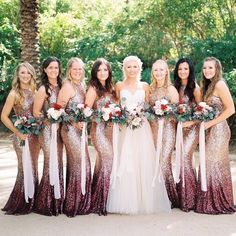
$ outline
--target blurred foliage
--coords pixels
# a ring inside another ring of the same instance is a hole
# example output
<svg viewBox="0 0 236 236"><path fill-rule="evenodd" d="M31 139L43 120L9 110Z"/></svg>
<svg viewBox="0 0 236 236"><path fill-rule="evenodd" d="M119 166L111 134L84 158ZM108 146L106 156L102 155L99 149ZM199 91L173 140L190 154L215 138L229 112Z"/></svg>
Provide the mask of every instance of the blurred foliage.
<svg viewBox="0 0 236 236"><path fill-rule="evenodd" d="M143 70L142 74L143 80L150 82L150 69L153 62L160 58L166 59L172 71L176 60L180 57L184 56L191 57L196 67L196 75L200 74L203 59L208 56L215 56L221 60L227 80L235 102L236 90L235 67L236 63L236 2L232 0L188 0L184 1L180 0L115 0L82 0L78 1L60 0L39 0L40 14L39 20L40 32L40 45L41 61L49 55L57 56L62 62L64 69L69 58L77 56L86 62L86 76L89 77L92 63L99 57L104 57L112 63L114 81L122 79L121 63L125 56L133 54L139 56L143 62ZM15 0L0 0L0 87L0 102L2 102L10 88L11 81L15 66L20 60L19 2Z"/></svg>

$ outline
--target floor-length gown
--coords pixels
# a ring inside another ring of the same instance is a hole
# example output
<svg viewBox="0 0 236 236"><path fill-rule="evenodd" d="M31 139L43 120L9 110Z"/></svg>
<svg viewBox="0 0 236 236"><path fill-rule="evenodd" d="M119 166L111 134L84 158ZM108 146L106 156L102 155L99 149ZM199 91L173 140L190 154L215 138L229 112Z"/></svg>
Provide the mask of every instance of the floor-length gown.
<svg viewBox="0 0 236 236"><path fill-rule="evenodd" d="M86 191L84 195L82 194L81 181L81 171L82 147L81 143L82 135L82 131L73 125L69 124L63 124L61 132L62 139L66 149L67 162L66 175L66 190L63 211L67 216L72 217L76 215L88 214L89 212L91 200L91 169L87 140L85 145L86 151L85 149L86 175L86 182L85 189ZM70 108L73 103L82 104L84 103L85 95L85 89L80 85L76 85L76 92L75 96L70 99L66 107L66 111L69 112Z"/></svg>
<svg viewBox="0 0 236 236"><path fill-rule="evenodd" d="M170 211L170 204L163 179L159 183L159 179L154 187L152 185L155 162L154 158L155 154L155 149L150 126L147 120L145 119L141 127L133 130L128 127L123 127L119 134L118 140L119 152L117 156L117 166L115 171L115 163L113 169L111 178L112 178L107 206L108 212L115 213L133 214L144 213L153 213L164 210L165 211ZM132 106L144 103L145 99L145 93L144 89L138 89L133 93L123 88L120 92L120 96L121 104L126 106L132 105Z"/></svg>
<svg viewBox="0 0 236 236"><path fill-rule="evenodd" d="M14 187L6 204L2 210L6 212L6 214L27 214L31 212L34 204L35 198L29 199L28 204L25 200L24 189L24 175L23 171L22 152L22 147L20 146L20 142L14 134L13 139L13 146L16 152L17 157L18 161L18 171ZM38 137L32 134L28 135L29 148L31 156L31 160L33 171L34 182L35 188L35 195L37 190L38 184L38 172L37 167L38 159L40 148ZM14 105L13 107L14 113L18 116L28 116L28 115L32 116L33 94L30 90L24 89L23 92L25 99L22 105Z"/></svg>
<svg viewBox="0 0 236 236"><path fill-rule="evenodd" d="M51 124L47 124L43 130L42 133L39 137L40 145L43 151L44 160L42 177L39 186L37 196L35 201L35 205L34 210L37 213L48 216L55 215L62 213L64 194L63 171L63 166L62 155L63 147L61 138L60 133L60 127L58 128L57 133L57 141L58 167L59 175L60 189L61 199L55 199L54 194L54 187L50 185L49 174L50 149L51 135ZM59 87L50 86L51 95L45 100L43 109L46 117L46 112L48 108L54 106L52 105L56 103L59 91Z"/></svg>
<svg viewBox="0 0 236 236"><path fill-rule="evenodd" d="M229 150L230 130L226 120L225 120L213 126L207 130L206 139L206 168L207 188L206 192L202 191L201 188L200 173L199 175L197 189L196 206L195 211L199 213L212 214L225 214L234 213L236 209L234 205L233 198L232 182L230 169ZM215 96L211 96L207 102L209 105L214 107L217 111L217 116L223 111L224 107L222 102L220 98Z"/></svg>
<svg viewBox="0 0 236 236"><path fill-rule="evenodd" d="M96 213L100 215L107 215L107 210L106 208L109 188L110 178L112 168L113 156L112 138L113 124L106 124L103 122L97 123L92 121L91 134L91 139L97 153L95 166L93 176L92 185L92 189L91 212ZM101 109L105 104L110 103L114 103L114 97L110 94L106 94L96 100L94 104L93 109Z"/></svg>
<svg viewBox="0 0 236 236"><path fill-rule="evenodd" d="M180 209L187 212L194 209L195 208L196 194L196 188L197 184L196 173L195 168L193 164L194 151L196 150L198 144L199 136L199 124L195 124L191 126L186 128L183 128L183 133L184 155L184 167L183 166L180 168L184 168L184 184L183 183L183 178L182 173L180 177L180 181L177 185L177 190L179 195ZM180 90L179 97L181 102L191 104L187 95L184 94L184 92L185 86L182 86Z"/></svg>
<svg viewBox="0 0 236 236"><path fill-rule="evenodd" d="M160 162L162 172L169 199L171 202L172 208L177 207L179 207L179 202L178 195L175 182L174 179L172 169L172 159L173 153L175 146L176 126L176 122L173 119L169 118L166 118L164 122L162 145L162 152ZM170 103L170 99L167 95L167 88L163 87L159 88L157 88L153 91L150 93L149 100L151 106L154 106L156 101L164 98L165 99ZM154 142L154 143L156 147L157 142L158 124L158 120L154 120L149 123L151 124L150 125L152 130Z"/></svg>

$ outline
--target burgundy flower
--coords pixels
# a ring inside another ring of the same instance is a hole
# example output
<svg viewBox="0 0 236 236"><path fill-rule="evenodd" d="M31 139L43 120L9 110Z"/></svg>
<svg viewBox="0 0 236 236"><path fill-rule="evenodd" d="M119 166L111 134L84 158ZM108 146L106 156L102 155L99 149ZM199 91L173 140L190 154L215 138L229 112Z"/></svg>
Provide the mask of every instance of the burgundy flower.
<svg viewBox="0 0 236 236"><path fill-rule="evenodd" d="M60 110L62 108L61 105L60 105L56 103L55 103L53 107L55 110Z"/></svg>

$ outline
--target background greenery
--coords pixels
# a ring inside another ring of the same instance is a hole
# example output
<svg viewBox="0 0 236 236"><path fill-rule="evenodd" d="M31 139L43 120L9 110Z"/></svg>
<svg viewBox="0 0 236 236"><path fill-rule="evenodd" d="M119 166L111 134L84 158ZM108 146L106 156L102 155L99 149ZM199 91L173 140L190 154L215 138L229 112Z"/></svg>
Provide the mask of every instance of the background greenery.
<svg viewBox="0 0 236 236"><path fill-rule="evenodd" d="M170 0L105 0L101 1L95 0L39 0L40 16L39 20L40 34L40 53L41 61L49 55L57 56L62 61L64 69L69 58L77 56L83 59L86 63L86 69L88 78L92 62L99 57L104 57L112 63L115 81L122 79L120 65L125 56L133 54L139 56L143 62L143 79L149 82L151 64L157 59L162 58L167 60L172 70L177 59L182 56L187 56L192 59L196 67L196 74L199 79L203 59L208 56L214 56L221 60L225 72L224 76L228 83L236 104L236 0ZM10 89L14 69L20 58L19 0L0 0L0 104L4 101Z"/></svg>

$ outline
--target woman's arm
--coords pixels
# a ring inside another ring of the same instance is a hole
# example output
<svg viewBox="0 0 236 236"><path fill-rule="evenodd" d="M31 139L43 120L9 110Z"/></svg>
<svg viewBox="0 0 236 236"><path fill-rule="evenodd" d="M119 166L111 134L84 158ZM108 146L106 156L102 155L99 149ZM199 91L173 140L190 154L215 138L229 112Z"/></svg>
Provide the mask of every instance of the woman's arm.
<svg viewBox="0 0 236 236"><path fill-rule="evenodd" d="M194 90L194 94L193 92L195 100L197 104L201 102L202 100L202 95L200 87L196 84L196 86Z"/></svg>
<svg viewBox="0 0 236 236"><path fill-rule="evenodd" d="M149 103L149 99L150 91L149 85L145 82L143 82L143 88L145 92L145 102L148 103Z"/></svg>
<svg viewBox="0 0 236 236"><path fill-rule="evenodd" d="M172 85L171 84L168 88L168 94L170 98L170 102L174 104L178 103L179 101L179 94L176 88Z"/></svg>
<svg viewBox="0 0 236 236"><path fill-rule="evenodd" d="M11 111L14 105L15 101L15 92L12 90L11 90L7 98L3 108L2 111L1 116L1 120L5 126L9 129L14 133L16 134L16 136L23 140L25 140L27 136L19 132L12 122L9 117Z"/></svg>
<svg viewBox="0 0 236 236"><path fill-rule="evenodd" d="M205 129L207 129L225 120L233 114L235 113L235 109L233 100L228 87L227 86L224 81L219 81L215 86L214 95L219 97L221 99L224 106L224 110L223 111L219 116L212 120L207 122L205 122Z"/></svg>
<svg viewBox="0 0 236 236"><path fill-rule="evenodd" d="M88 89L88 90L85 97L85 104L89 106L91 108L92 108L97 97L97 93L94 87L90 86Z"/></svg>
<svg viewBox="0 0 236 236"><path fill-rule="evenodd" d="M34 117L38 118L41 117L42 113L42 109L44 102L47 97L46 93L45 88L44 86L41 86L38 91L37 91L35 95L33 109L33 113Z"/></svg>
<svg viewBox="0 0 236 236"><path fill-rule="evenodd" d="M68 102L71 97L75 96L75 92L73 86L69 83L71 82L65 82L64 84L63 82L62 88L61 88L59 93L58 96L57 103L63 107L64 108L65 108Z"/></svg>

